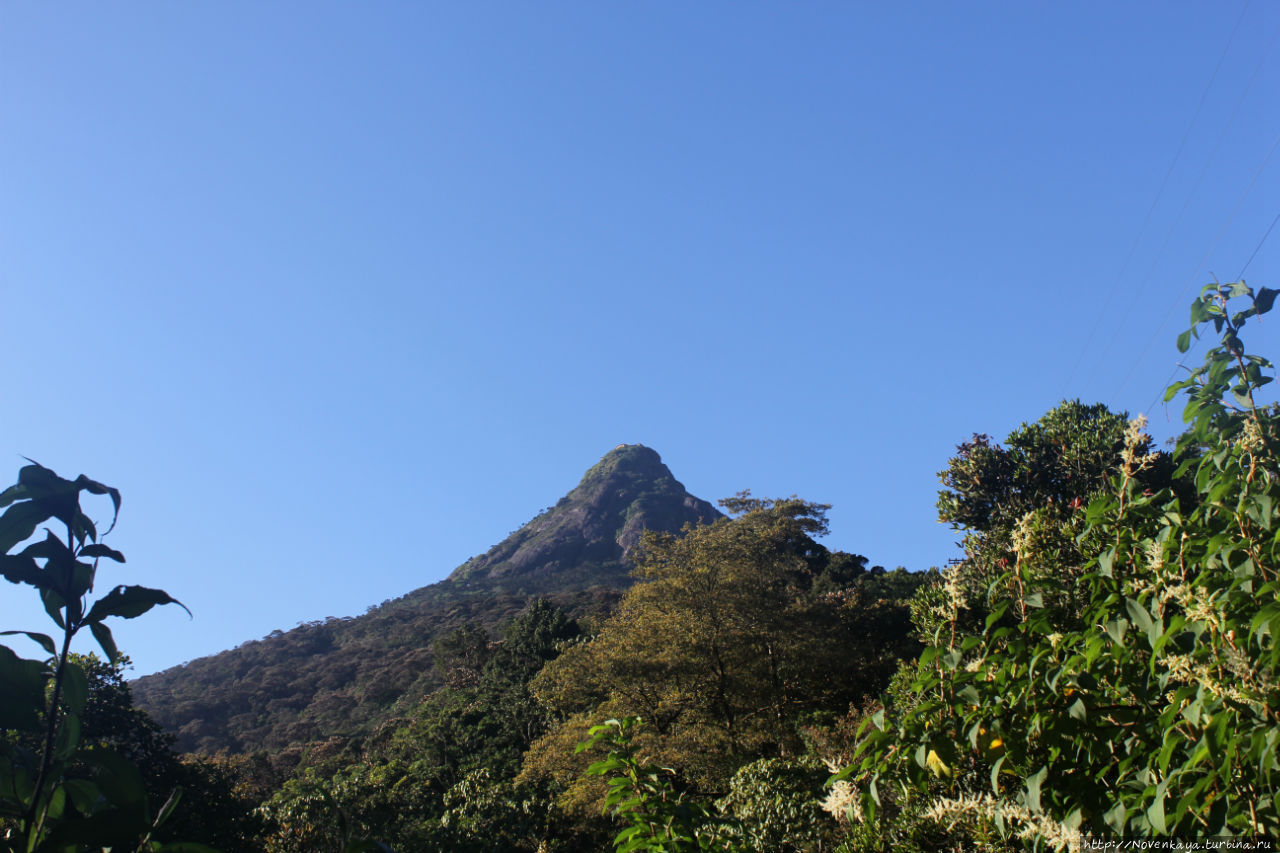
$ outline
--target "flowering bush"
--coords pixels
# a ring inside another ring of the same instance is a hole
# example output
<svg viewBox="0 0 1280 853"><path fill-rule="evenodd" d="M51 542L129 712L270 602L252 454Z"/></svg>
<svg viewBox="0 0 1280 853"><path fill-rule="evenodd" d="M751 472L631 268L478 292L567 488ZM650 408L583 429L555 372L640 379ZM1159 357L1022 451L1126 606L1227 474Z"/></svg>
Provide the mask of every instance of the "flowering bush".
<svg viewBox="0 0 1280 853"><path fill-rule="evenodd" d="M1148 474L1164 460L1150 450L1140 418L1127 429L1110 489L1067 513L1030 507L1012 526L1004 572L992 582L985 620L966 628L959 585L950 583L937 608L952 630L940 630L922 655L904 701L869 718L859 756L834 779L852 785L864 820L884 838L904 815L996 847L1016 837L1076 850L1085 835L1280 835L1280 681L1277 677L1280 625L1280 529L1276 524L1280 495L1280 421L1276 404L1262 405L1255 395L1272 363L1244 352L1239 333L1247 321L1270 310L1277 291L1238 284L1209 286L1192 305L1192 326L1178 338L1182 352L1208 323L1221 338L1201 367L1169 389L1166 400L1185 392L1187 430L1177 443L1171 482L1153 489Z"/></svg>

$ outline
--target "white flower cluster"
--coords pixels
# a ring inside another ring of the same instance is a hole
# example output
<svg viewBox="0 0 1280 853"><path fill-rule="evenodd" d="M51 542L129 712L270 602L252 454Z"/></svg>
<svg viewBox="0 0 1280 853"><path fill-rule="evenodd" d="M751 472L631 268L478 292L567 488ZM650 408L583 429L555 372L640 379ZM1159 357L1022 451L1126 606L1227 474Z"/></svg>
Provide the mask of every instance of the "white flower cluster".
<svg viewBox="0 0 1280 853"><path fill-rule="evenodd" d="M956 798L939 798L921 815L926 819L946 824L951 827L964 818L974 818L986 821L995 821L999 819L1015 828L1016 836L1023 841L1036 839L1046 842L1055 850L1077 853L1082 850L1083 837L1079 831L1058 822L1044 814L1034 814L1023 805L1004 801L986 793L976 794L963 794Z"/></svg>
<svg viewBox="0 0 1280 853"><path fill-rule="evenodd" d="M848 780L840 780L832 785L828 795L821 801L821 808L839 821L846 820L852 815L853 820L861 823L863 819L860 798L857 791ZM840 761L828 758L823 761L830 772L837 773L842 769Z"/></svg>

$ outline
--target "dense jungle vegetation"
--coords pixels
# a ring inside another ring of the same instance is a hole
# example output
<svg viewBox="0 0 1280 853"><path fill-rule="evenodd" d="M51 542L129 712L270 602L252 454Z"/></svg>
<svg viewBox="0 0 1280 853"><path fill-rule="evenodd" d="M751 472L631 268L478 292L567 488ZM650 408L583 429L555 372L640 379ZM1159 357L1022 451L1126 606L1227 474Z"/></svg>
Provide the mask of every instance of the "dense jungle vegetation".
<svg viewBox="0 0 1280 853"><path fill-rule="evenodd" d="M664 850L786 851L1079 850L1087 837L1280 837L1280 645L1279 408L1256 397L1274 366L1243 348L1241 329L1271 308L1277 291L1239 283L1205 288L1177 345L1184 352L1207 329L1213 344L1202 365L1167 391L1182 398L1187 428L1169 450L1154 448L1139 417L1067 401L999 441L981 434L962 442L940 475L939 518L963 531L965 558L940 572L889 571L820 544L829 507L797 498L763 499L744 493L719 502L725 514L677 532L635 531L628 553L635 584L616 595L521 597L515 589L485 605L463 597L432 628L431 652L384 697L351 691L341 699L370 706L344 734L315 739L315 719L269 748L189 754L134 704L108 623L177 602L161 590L119 584L92 600L98 571L124 562L80 507L83 499L121 505L117 490L83 476L69 481L33 462L0 497L0 574L36 589L56 632L26 632L48 655L31 661L0 645L0 849L12 851L533 851ZM237 732L291 710L264 699ZM71 654L71 639L87 628L103 656ZM319 624L295 640L330 645ZM319 684L307 687L307 707L330 694ZM351 640L350 667L363 664Z"/></svg>

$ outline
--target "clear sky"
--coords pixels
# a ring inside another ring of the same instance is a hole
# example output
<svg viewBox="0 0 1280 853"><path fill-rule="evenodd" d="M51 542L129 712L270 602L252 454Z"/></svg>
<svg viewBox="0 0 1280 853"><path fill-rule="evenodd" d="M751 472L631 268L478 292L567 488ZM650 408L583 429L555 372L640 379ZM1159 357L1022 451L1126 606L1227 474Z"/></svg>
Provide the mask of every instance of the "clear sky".
<svg viewBox="0 0 1280 853"><path fill-rule="evenodd" d="M130 558L99 580L162 586L191 607L195 619L168 607L115 630L141 675L314 619L350 615L441 578L557 500L606 452L621 442L651 445L692 493L711 500L743 489L833 503L830 545L919 571L955 555L956 534L935 521L936 474L973 431L1002 436L1068 397L1150 415L1159 438L1175 433L1180 413L1153 404L1174 372L1189 300L1212 277L1280 287L1280 227L1250 260L1280 210L1280 8L1271 0L1196 2L366 2L12 3L0 4L0 289L6 355L0 453L13 477L27 455L69 477L84 472L124 491L121 522L108 541ZM0 584L0 628L46 629L34 592ZM1277 319L1245 338L1255 352L1280 357Z"/></svg>

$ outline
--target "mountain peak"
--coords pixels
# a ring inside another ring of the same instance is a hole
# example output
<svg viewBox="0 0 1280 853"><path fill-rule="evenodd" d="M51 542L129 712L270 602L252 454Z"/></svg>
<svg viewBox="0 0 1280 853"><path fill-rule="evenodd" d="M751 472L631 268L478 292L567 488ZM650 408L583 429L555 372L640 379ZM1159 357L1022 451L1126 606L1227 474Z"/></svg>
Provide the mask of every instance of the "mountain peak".
<svg viewBox="0 0 1280 853"><path fill-rule="evenodd" d="M430 664L433 639L471 621L492 631L535 596L546 596L571 609L609 600L632 583L630 554L645 528L676 533L687 523L710 522L722 516L714 506L689 494L652 449L635 443L616 446L587 471L577 487L489 551L457 568L446 580L418 589L355 618L310 623L133 682L135 701L178 737L180 748L210 752L278 748L372 725L438 686Z"/></svg>
<svg viewBox="0 0 1280 853"><path fill-rule="evenodd" d="M645 529L677 533L687 523L712 522L722 515L713 505L692 495L675 479L656 451L642 444L619 444L586 472L578 486L485 554L468 561L450 575L449 581L469 587L494 588L512 591L581 588L595 584L614 585L626 583L631 552Z"/></svg>

